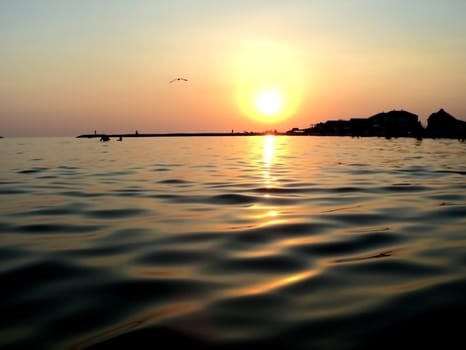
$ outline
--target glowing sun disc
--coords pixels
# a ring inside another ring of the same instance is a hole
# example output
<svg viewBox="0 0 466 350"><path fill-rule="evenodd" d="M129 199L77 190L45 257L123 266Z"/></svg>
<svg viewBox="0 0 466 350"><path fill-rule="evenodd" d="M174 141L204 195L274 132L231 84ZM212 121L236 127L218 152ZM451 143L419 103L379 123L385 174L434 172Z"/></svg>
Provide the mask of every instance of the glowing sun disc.
<svg viewBox="0 0 466 350"><path fill-rule="evenodd" d="M281 94L277 91L273 90L263 90L258 93L255 100L255 105L258 111L262 114L266 116L273 116L278 114L282 110L283 106L283 98Z"/></svg>

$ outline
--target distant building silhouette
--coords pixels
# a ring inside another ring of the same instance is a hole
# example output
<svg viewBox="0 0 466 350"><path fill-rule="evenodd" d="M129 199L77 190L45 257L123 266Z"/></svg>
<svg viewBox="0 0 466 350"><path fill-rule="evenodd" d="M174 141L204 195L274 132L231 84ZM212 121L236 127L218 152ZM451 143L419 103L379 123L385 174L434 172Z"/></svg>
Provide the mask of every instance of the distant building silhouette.
<svg viewBox="0 0 466 350"><path fill-rule="evenodd" d="M450 138L465 139L466 131L466 122L457 119L445 111L444 109L440 109L439 111L431 114L428 119L428 124L426 129L426 133L429 137L436 138Z"/></svg>
<svg viewBox="0 0 466 350"><path fill-rule="evenodd" d="M420 139L427 137L456 138L462 140L466 139L466 122L457 119L446 112L442 108L437 112L432 114L428 119L428 125L425 130L416 114L402 110L394 110L387 112L381 112L367 118L358 117L350 118L350 120L332 120L318 123L311 127L306 129L294 128L286 132L289 134L296 134L301 133L307 135L340 136L351 136L356 137L373 136L390 138L395 137L413 137Z"/></svg>

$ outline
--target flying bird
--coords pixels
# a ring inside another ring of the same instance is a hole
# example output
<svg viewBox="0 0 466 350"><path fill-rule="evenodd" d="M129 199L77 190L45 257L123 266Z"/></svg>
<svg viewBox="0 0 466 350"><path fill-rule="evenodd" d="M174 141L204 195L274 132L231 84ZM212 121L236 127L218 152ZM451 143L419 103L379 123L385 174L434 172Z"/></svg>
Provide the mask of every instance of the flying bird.
<svg viewBox="0 0 466 350"><path fill-rule="evenodd" d="M177 78L176 78L170 81L170 83L172 83L176 81L187 81L189 80L181 77Z"/></svg>

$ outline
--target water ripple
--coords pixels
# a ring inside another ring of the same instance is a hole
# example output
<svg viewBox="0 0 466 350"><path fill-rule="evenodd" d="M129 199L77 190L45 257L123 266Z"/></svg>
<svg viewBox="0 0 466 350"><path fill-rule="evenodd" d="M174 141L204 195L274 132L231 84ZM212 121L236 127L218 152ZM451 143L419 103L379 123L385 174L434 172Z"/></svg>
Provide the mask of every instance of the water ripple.
<svg viewBox="0 0 466 350"><path fill-rule="evenodd" d="M77 349L152 348L161 344L185 348L214 349L393 349L401 344L414 348L425 347L452 348L463 342L461 320L466 310L466 260L464 230L466 223L465 169L458 161L464 154L464 144L442 140L425 140L416 144L410 139L307 137L197 138L134 139L104 145L95 140L44 139L12 141L3 154L0 175L0 308L4 316L0 321L0 349Z"/></svg>

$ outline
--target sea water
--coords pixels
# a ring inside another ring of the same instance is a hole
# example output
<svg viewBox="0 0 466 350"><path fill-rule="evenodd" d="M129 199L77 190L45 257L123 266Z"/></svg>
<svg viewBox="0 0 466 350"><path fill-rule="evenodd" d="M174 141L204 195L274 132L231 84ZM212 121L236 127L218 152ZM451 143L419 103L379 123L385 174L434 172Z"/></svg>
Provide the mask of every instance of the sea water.
<svg viewBox="0 0 466 350"><path fill-rule="evenodd" d="M436 346L450 348L463 343L466 301L466 144L453 140L431 140L296 136L126 138L121 142L71 138L5 138L0 141L0 349L91 349L183 347L189 348L348 349Z"/></svg>

